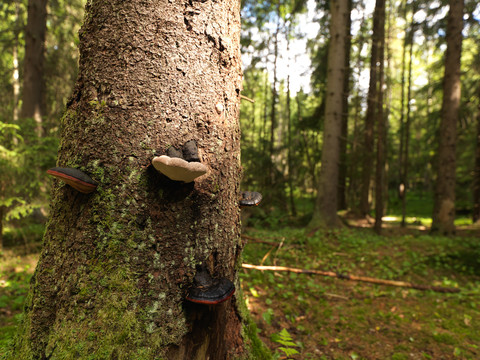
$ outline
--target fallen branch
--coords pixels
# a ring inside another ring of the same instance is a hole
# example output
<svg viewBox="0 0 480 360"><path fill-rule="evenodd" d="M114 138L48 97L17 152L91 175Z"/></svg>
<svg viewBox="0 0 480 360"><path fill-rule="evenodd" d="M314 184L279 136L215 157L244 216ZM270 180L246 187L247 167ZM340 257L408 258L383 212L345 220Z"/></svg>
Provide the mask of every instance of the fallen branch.
<svg viewBox="0 0 480 360"><path fill-rule="evenodd" d="M460 292L460 289L425 285L420 285L402 281L387 280L368 277L359 276L337 273L330 271L312 270L293 268L281 266L260 266L249 264L242 264L242 267L248 269L276 271L281 271L305 274L312 274L333 277L340 279L365 282L384 285L417 289L418 290L430 290L443 293L456 293Z"/></svg>

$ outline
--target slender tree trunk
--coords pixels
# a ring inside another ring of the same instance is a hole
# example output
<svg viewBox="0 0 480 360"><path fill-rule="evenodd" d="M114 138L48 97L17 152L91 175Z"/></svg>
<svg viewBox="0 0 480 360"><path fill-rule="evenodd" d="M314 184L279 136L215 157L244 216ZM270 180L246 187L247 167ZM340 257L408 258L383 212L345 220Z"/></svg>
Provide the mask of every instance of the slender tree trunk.
<svg viewBox="0 0 480 360"><path fill-rule="evenodd" d="M374 160L372 155L374 151L374 128L376 107L378 83L378 49L380 45L380 17L379 12L386 0L376 0L375 10L373 17L373 30L370 63L370 76L367 103L367 111L365 121L364 147L363 158L362 179L360 199L360 215L365 216L370 212L370 205L369 201L371 174L373 168Z"/></svg>
<svg viewBox="0 0 480 360"><path fill-rule="evenodd" d="M272 93L271 91L272 98L270 118L271 127L270 128L270 135L269 156L270 160L269 179L267 185L272 186L275 182L275 130L277 126L277 120L276 107L278 94L277 93L277 73L278 51L278 38L280 31L280 24L279 3L277 6L277 23L276 30L274 36L274 55L273 72L273 76Z"/></svg>
<svg viewBox="0 0 480 360"><path fill-rule="evenodd" d="M16 17L14 33L14 39L12 59L13 70L12 74L13 94L13 110L12 114L13 119L13 123L17 123L19 118L19 108L20 86L19 66L18 51L19 47L20 15L20 7L18 1L19 0L15 0L15 15ZM16 145L18 141L17 137L13 137L13 143Z"/></svg>
<svg viewBox="0 0 480 360"><path fill-rule="evenodd" d="M268 82L268 74L265 70L264 79L264 98L263 119L263 123L261 141L263 152L264 153L266 153L267 135L267 131L268 109L268 93L269 89ZM270 174L266 174L267 178Z"/></svg>
<svg viewBox="0 0 480 360"><path fill-rule="evenodd" d="M376 232L380 235L382 227L382 219L384 211L384 189L385 167L385 161L386 157L385 152L385 130L386 128L383 108L384 100L384 93L383 89L384 81L384 58L385 36L385 0L377 3L379 7L378 11L379 21L379 37L378 60L379 64L378 75L377 108L376 110L377 136L375 188L375 222L374 227Z"/></svg>
<svg viewBox="0 0 480 360"><path fill-rule="evenodd" d="M473 206L473 222L475 223L480 220L480 85L478 88L478 101L479 101L477 117L477 136L476 141L475 164L474 173L473 190L473 199L474 197Z"/></svg>
<svg viewBox="0 0 480 360"><path fill-rule="evenodd" d="M292 152L293 152L292 145L292 129L291 108L290 85L290 77L288 74L287 81L287 110L288 132L288 150L287 148L288 154L287 160L288 164L288 179L289 193L290 209L292 216L296 216L297 213L296 210L294 198L294 184L293 186L294 170Z"/></svg>
<svg viewBox="0 0 480 360"><path fill-rule="evenodd" d="M437 232L443 234L453 234L455 231L454 218L455 220L455 188L456 156L456 137L457 135L456 126L459 116L459 109L461 93L460 70L460 64L462 44L463 14L464 0L449 0L450 7L448 17L446 36L447 46L445 58L445 69L443 85L443 93L442 112L439 136L439 140L437 174L435 189L434 206L432 220L432 232Z"/></svg>
<svg viewBox="0 0 480 360"><path fill-rule="evenodd" d="M240 211L238 205L240 170L240 133L238 121L241 83L241 61L239 53L240 3L234 0L215 2L174 2L165 0L109 2L94 0L87 2L85 22L80 32L80 70L74 92L62 121L62 133L57 165L81 169L99 183L96 191L86 196L55 180L52 195L51 213L44 238L44 247L34 276L11 359L209 359L264 358L261 354L249 353L251 328L244 326L241 293L236 272L243 245L240 238ZM207 174L191 183L171 181L150 166L154 153L164 154L170 146L180 147L190 140L195 140L199 148L200 161L210 169ZM227 301L212 306L190 303L184 300L200 265L205 266L214 278L228 278L236 284L237 292Z"/></svg>
<svg viewBox="0 0 480 360"><path fill-rule="evenodd" d="M405 125L405 82L406 60L406 55L409 36L408 35L409 28L408 24L407 15L407 7L406 0L403 0L403 17L405 21L404 39L402 51L401 81L400 119L400 133L399 154L398 161L399 181L398 196L402 203L402 208L405 189L405 177L403 172L404 166L404 161L403 157L404 153ZM402 222L402 226L404 226L403 221ZM403 213L403 208L402 209L402 215Z"/></svg>
<svg viewBox="0 0 480 360"><path fill-rule="evenodd" d="M347 151L348 129L349 106L348 102L350 90L350 64L351 42L351 35L350 31L351 27L351 17L348 15L347 22L347 35L345 41L345 72L343 90L343 103L341 132L340 143L340 159L339 174L338 197L338 210L342 210L347 209L346 185L347 183ZM352 4L352 0L348 0L348 13L351 14Z"/></svg>
<svg viewBox="0 0 480 360"><path fill-rule="evenodd" d="M25 47L24 70L24 75L21 118L33 118L36 123L36 133L38 137L42 137L43 133L43 122L42 118L45 114L45 96L44 63L45 39L46 30L47 10L47 0L29 0L28 5L28 14L27 25L25 31Z"/></svg>
<svg viewBox="0 0 480 360"><path fill-rule="evenodd" d="M342 225L337 215L338 201L338 188L340 153L340 141L342 121L344 80L346 70L345 65L346 40L349 31L348 26L349 9L348 0L339 0L330 2L331 21L330 26L330 38L328 60L325 120L321 166L317 197L313 217L309 225L310 228L320 227L336 227Z"/></svg>
<svg viewBox="0 0 480 360"><path fill-rule="evenodd" d="M414 21L413 17L415 13L415 10L412 15L412 21L410 29L409 40L409 60L408 69L407 90L406 119L404 133L404 153L403 158L402 181L403 186L402 201L402 219L401 226L404 227L406 226L406 196L407 194L409 181L408 180L408 174L410 159L409 153L410 143L411 112L411 107L410 105L412 97L411 93L412 85L413 52L414 29Z"/></svg>

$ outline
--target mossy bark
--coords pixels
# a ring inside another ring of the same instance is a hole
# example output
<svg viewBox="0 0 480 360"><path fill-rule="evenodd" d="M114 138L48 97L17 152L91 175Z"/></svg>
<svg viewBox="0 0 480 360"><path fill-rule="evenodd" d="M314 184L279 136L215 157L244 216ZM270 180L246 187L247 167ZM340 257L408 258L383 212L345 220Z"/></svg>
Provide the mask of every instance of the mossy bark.
<svg viewBox="0 0 480 360"><path fill-rule="evenodd" d="M213 276L230 278L239 287L236 269L243 245L240 239L239 180L241 175L238 120L241 79L239 48L239 2L235 0L212 2L158 0L150 1L91 1L87 4L84 24L80 32L80 75L62 123L62 133L57 166L80 168L99 183L97 191L87 196L56 180L53 190L50 218L44 238L44 247L35 274L12 357L18 359L228 359L249 357L250 342L245 335L244 318L238 308L238 295L216 306L190 304L184 301L185 295L194 278L196 265L205 263ZM201 162L208 166L209 173L189 184L174 182L156 172L150 164L154 154L165 154L169 146L178 147L192 139L198 144Z"/></svg>

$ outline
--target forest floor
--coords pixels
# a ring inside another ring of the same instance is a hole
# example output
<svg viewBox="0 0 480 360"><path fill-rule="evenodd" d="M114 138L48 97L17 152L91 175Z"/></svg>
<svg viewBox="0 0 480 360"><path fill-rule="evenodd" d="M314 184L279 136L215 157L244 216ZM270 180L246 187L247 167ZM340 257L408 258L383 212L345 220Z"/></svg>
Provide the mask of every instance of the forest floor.
<svg viewBox="0 0 480 360"><path fill-rule="evenodd" d="M386 227L385 236L378 236L369 228L345 228L340 230L305 234L302 229L286 228L280 230L250 229L246 232L247 243L244 254L244 262L259 265L271 265L320 270L346 274L410 282L417 284L460 288L460 293L450 294L371 284L314 275L244 269L241 275L247 304L259 329L262 340L282 359L480 359L480 243L477 229L464 228L457 237L435 237L414 226L406 230Z"/></svg>
<svg viewBox="0 0 480 360"><path fill-rule="evenodd" d="M338 273L412 282L419 284L461 288L461 293L449 294L370 284L314 275L244 269L240 273L244 294L253 318L259 328L259 336L279 359L480 359L480 243L477 229L465 228L458 237L434 237L414 226L402 231L397 227L387 228L385 236L377 236L368 226L349 219L350 224L355 226L333 231L319 231L309 234L300 228L291 227L249 228L244 231L245 246L244 263L334 271ZM0 354L13 337L39 252L28 253L23 246L5 250L0 260Z"/></svg>

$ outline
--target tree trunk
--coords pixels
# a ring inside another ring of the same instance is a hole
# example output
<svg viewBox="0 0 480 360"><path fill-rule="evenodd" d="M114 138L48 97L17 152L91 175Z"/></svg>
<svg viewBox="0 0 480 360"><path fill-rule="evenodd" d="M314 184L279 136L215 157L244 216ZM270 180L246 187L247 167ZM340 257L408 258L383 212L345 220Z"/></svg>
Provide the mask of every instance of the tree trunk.
<svg viewBox="0 0 480 360"><path fill-rule="evenodd" d="M330 37L328 60L325 120L321 166L317 197L313 217L309 225L310 228L320 227L337 227L341 224L337 215L338 199L338 188L340 153L340 142L343 106L343 95L345 71L345 61L346 39L349 29L347 30L349 13L348 0L338 0L331 3L330 10L331 14Z"/></svg>
<svg viewBox="0 0 480 360"><path fill-rule="evenodd" d="M447 47L445 58L445 70L443 84L443 91L442 112L439 136L438 161L437 168L437 179L435 187L434 206L432 220L432 232L437 232L443 234L453 234L455 231L454 218L455 220L455 182L456 160L456 125L458 121L461 90L460 73L460 63L462 43L463 16L464 0L449 0L450 7L448 17L446 36Z"/></svg>
<svg viewBox="0 0 480 360"><path fill-rule="evenodd" d="M478 89L478 99L479 102L478 107L478 111L476 121L477 119L477 135L476 141L475 164L474 172L473 189L473 222L475 223L480 220L480 85Z"/></svg>
<svg viewBox="0 0 480 360"><path fill-rule="evenodd" d="M239 52L239 2L232 0L218 2L126 1L109 2L94 0L87 2L85 22L80 32L80 70L74 92L62 121L62 133L57 166L80 168L100 184L93 194L81 194L56 180L52 192L51 214L44 238L44 246L26 303L24 319L19 329L12 359L88 359L224 359L243 358L249 356L251 341L242 334L256 333L244 323L241 293L236 272L243 245L240 238L240 212L238 204L240 173L240 134L238 121L241 83L241 62ZM151 163L154 153L164 154L171 145L178 148L190 140L196 140L201 161L210 171L194 182L183 183L170 180L153 169ZM187 302L185 298L200 264L205 266L213 277L234 281L237 291L232 298L217 305L204 305ZM254 353L253 358L265 358Z"/></svg>
<svg viewBox="0 0 480 360"><path fill-rule="evenodd" d="M345 39L345 72L343 88L342 119L340 143L340 162L339 173L338 196L338 210L342 210L347 209L346 185L347 183L347 151L348 129L349 106L350 80L350 72L351 74L350 65L351 41L351 17L348 15L347 22L347 35ZM352 5L352 0L348 0L348 13L351 13Z"/></svg>
<svg viewBox="0 0 480 360"><path fill-rule="evenodd" d="M384 189L385 167L385 161L386 157L385 152L385 140L386 136L385 131L386 127L383 109L383 99L384 93L383 89L384 81L384 56L385 34L385 0L377 2L376 6L378 6L379 28L378 39L379 37L378 58L379 65L378 74L377 107L375 116L377 125L377 144L376 163L375 186L375 222L374 227L376 232L380 235L382 227L382 219L384 211Z"/></svg>
<svg viewBox="0 0 480 360"><path fill-rule="evenodd" d="M271 126L270 129L269 157L270 160L269 164L270 168L269 169L268 180L266 185L270 188L275 185L276 181L276 177L275 146L275 130L277 126L277 118L276 107L278 94L277 93L277 74L278 52L278 38L280 31L280 22L279 3L277 6L277 21L276 30L274 36L274 50L273 73L273 80L271 96L272 96L270 119ZM269 198L275 195L273 194L266 193L268 198ZM267 199L270 201L272 199Z"/></svg>
<svg viewBox="0 0 480 360"><path fill-rule="evenodd" d="M406 197L408 190L408 186L409 182L408 178L408 174L410 159L410 139L411 117L411 105L410 105L412 98L412 81L413 59L413 44L415 28L414 23L414 16L416 12L414 9L412 16L412 20L408 42L409 48L409 61L408 68L407 91L406 114L406 119L404 131L404 148L402 172L402 176L401 185L403 185L402 192L402 217L401 226L406 227Z"/></svg>
<svg viewBox="0 0 480 360"><path fill-rule="evenodd" d="M378 82L378 49L380 45L380 36L379 38L380 24L379 11L384 0L376 0L375 10L373 17L373 30L370 63L370 76L367 103L367 111L365 121L363 158L362 179L360 199L360 214L365 217L370 211L369 199L371 175L374 163L372 155L374 151L374 127L377 96Z"/></svg>
<svg viewBox="0 0 480 360"><path fill-rule="evenodd" d="M28 5L28 12L27 25L25 31L25 42L24 75L21 118L34 118L36 125L36 133L39 138L43 135L43 129L42 118L45 114L45 96L44 63L45 39L46 30L47 10L47 0L29 0Z"/></svg>
<svg viewBox="0 0 480 360"><path fill-rule="evenodd" d="M407 19L407 5L406 0L404 0L402 4L403 8L403 17L405 21L404 39L402 51L401 81L400 82L401 89L400 112L400 118L399 122L400 132L400 139L398 157L398 172L399 176L398 197L402 202L402 207L404 202L403 200L405 187L405 180L403 171L404 167L403 157L404 153L405 125L405 82L406 60L406 55L409 36L407 36L409 27ZM404 226L403 221L401 226ZM402 208L402 215L403 213L403 206Z"/></svg>

